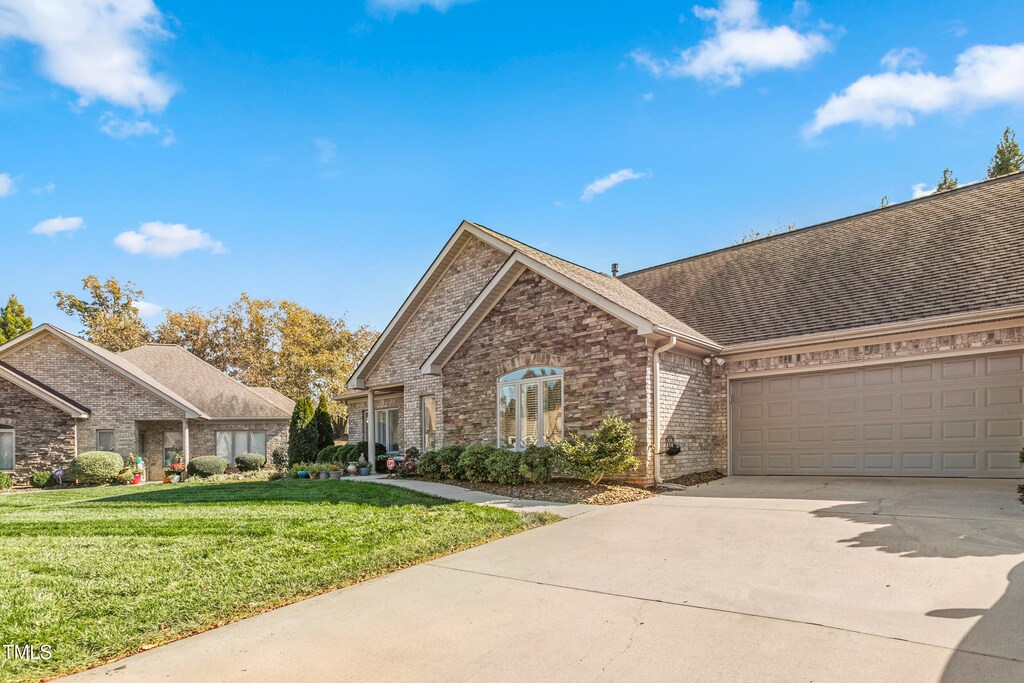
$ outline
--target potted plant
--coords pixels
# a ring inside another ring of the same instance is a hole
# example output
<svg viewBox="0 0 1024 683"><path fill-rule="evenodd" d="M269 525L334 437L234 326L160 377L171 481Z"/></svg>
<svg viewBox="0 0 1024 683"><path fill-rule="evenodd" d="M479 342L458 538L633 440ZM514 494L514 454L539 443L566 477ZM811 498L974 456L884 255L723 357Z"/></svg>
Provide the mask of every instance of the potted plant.
<svg viewBox="0 0 1024 683"><path fill-rule="evenodd" d="M185 467L184 463L178 462L173 463L164 470L165 474L164 482L167 483L181 483L180 482L185 471Z"/></svg>
<svg viewBox="0 0 1024 683"><path fill-rule="evenodd" d="M307 474L307 478L311 479L317 479L318 477L320 466L315 463L311 463L305 467ZM302 475L302 472L300 472L300 479Z"/></svg>
<svg viewBox="0 0 1024 683"><path fill-rule="evenodd" d="M141 483L144 469L136 466L131 469L132 477L129 483L131 485L137 485Z"/></svg>
<svg viewBox="0 0 1024 683"><path fill-rule="evenodd" d="M322 464L317 467L319 478L322 480L326 480L330 478L330 465Z"/></svg>
<svg viewBox="0 0 1024 683"><path fill-rule="evenodd" d="M368 460L365 454L361 454L358 461L359 471L359 476L368 476L370 472Z"/></svg>
<svg viewBox="0 0 1024 683"><path fill-rule="evenodd" d="M341 479L342 475L342 469L338 463L334 461L330 468L330 478L336 480Z"/></svg>

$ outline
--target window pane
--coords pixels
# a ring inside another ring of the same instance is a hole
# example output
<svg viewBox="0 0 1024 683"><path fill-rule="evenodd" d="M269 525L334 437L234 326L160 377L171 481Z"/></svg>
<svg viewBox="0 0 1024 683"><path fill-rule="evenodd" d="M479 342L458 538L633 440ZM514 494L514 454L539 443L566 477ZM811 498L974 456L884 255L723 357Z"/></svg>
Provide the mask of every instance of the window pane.
<svg viewBox="0 0 1024 683"><path fill-rule="evenodd" d="M266 456L266 432L250 432L250 446L248 452Z"/></svg>
<svg viewBox="0 0 1024 683"><path fill-rule="evenodd" d="M421 444L424 452L431 451L436 449L436 398L431 395L421 397L421 413L422 435Z"/></svg>
<svg viewBox="0 0 1024 683"><path fill-rule="evenodd" d="M520 448L538 444L539 400L539 383L521 384Z"/></svg>
<svg viewBox="0 0 1024 683"><path fill-rule="evenodd" d="M499 427L498 442L500 447L511 448L516 448L516 416L517 412L516 385L505 385L498 388L498 421Z"/></svg>
<svg viewBox="0 0 1024 683"><path fill-rule="evenodd" d="M13 431L8 431L4 432L0 432L0 471L5 470L15 470L14 445L14 437L15 435Z"/></svg>
<svg viewBox="0 0 1024 683"><path fill-rule="evenodd" d="M532 367L517 370L507 374L498 379L499 383L542 377L553 376L558 376L563 374L562 369L551 367Z"/></svg>
<svg viewBox="0 0 1024 683"><path fill-rule="evenodd" d="M562 401L562 379L544 381L543 385L544 389L543 417L544 443L551 444L562 440L564 431L564 421Z"/></svg>
<svg viewBox="0 0 1024 683"><path fill-rule="evenodd" d="M400 451L400 446L399 442L401 431L399 427L399 410L388 410L388 435L389 441L384 442L390 452Z"/></svg>
<svg viewBox="0 0 1024 683"><path fill-rule="evenodd" d="M114 432L110 430L101 430L97 432L97 450L102 451L112 451L114 447Z"/></svg>
<svg viewBox="0 0 1024 683"><path fill-rule="evenodd" d="M232 451L232 432L216 432L215 441L216 439L216 455L223 458L230 459Z"/></svg>
<svg viewBox="0 0 1024 683"><path fill-rule="evenodd" d="M376 442L382 444L387 448L387 411L381 410L376 411L376 427L375 438Z"/></svg>
<svg viewBox="0 0 1024 683"><path fill-rule="evenodd" d="M183 436L181 432L165 432L163 435L163 459L165 467L173 463L179 452L183 451Z"/></svg>

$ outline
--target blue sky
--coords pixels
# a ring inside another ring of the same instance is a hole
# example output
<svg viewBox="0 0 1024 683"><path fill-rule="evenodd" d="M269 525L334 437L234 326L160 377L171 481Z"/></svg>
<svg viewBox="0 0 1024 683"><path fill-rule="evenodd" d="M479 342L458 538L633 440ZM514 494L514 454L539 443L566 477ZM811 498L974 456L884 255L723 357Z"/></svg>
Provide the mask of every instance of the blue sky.
<svg viewBox="0 0 1024 683"><path fill-rule="evenodd" d="M963 183L980 179L1004 126L1024 131L1024 9L1020 2L760 3L744 0L717 3L394 0L326 3L227 3L131 0L106 5L86 0L0 0L0 226L5 244L0 294L16 293L36 320L78 328L54 308L52 291L76 290L87 273L135 280L151 305L171 308L224 306L240 294L290 298L319 311L382 328L463 217L601 271L617 260L624 272L732 244L747 230L814 223L873 208L884 194L895 203L933 186L948 165Z"/></svg>

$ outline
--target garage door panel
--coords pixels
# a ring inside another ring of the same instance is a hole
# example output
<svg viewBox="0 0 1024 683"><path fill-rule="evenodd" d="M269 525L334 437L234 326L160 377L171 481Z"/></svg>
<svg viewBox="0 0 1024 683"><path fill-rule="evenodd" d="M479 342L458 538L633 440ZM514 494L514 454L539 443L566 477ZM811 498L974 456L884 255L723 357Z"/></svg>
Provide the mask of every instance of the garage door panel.
<svg viewBox="0 0 1024 683"><path fill-rule="evenodd" d="M733 472L740 474L861 474L927 476L1024 476L1017 453L1024 438L1024 353L1014 352L843 370L802 373L790 376L732 381L730 414Z"/></svg>

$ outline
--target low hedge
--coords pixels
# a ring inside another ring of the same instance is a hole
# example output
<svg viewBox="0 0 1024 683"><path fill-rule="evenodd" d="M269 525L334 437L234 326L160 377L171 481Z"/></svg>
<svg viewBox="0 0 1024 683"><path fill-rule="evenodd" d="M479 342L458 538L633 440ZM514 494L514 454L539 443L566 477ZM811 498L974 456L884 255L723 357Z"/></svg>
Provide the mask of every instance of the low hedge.
<svg viewBox="0 0 1024 683"><path fill-rule="evenodd" d="M119 453L100 451L91 451L80 454L72 460L64 475L65 480L76 482L80 485L98 485L111 483L125 467L124 459Z"/></svg>
<svg viewBox="0 0 1024 683"><path fill-rule="evenodd" d="M45 488L57 485L57 480L51 472L43 471L36 471L29 476L29 484L34 488Z"/></svg>
<svg viewBox="0 0 1024 683"><path fill-rule="evenodd" d="M190 459L187 468L188 474L202 478L223 474L226 470L228 465L227 459L213 455L200 456Z"/></svg>
<svg viewBox="0 0 1024 683"><path fill-rule="evenodd" d="M12 477L6 473L0 472L0 490L9 489L13 487L14 483Z"/></svg>
<svg viewBox="0 0 1024 683"><path fill-rule="evenodd" d="M240 455L235 458L235 464L240 472L257 471L263 467L266 462L265 456L258 454L246 453Z"/></svg>

